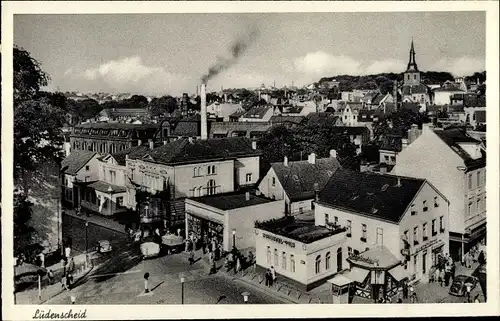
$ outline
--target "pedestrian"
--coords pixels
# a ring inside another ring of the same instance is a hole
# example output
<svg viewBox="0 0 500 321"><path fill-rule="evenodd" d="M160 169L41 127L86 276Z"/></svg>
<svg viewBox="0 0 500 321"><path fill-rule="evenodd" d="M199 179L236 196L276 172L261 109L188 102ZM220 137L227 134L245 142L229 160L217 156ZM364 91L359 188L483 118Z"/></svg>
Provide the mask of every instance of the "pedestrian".
<svg viewBox="0 0 500 321"><path fill-rule="evenodd" d="M189 265L192 265L194 262L194 252L192 249L189 253L189 260L188 258L189 262Z"/></svg>
<svg viewBox="0 0 500 321"><path fill-rule="evenodd" d="M177 229L177 236L181 236L181 229L179 229L181 228Z"/></svg>
<svg viewBox="0 0 500 321"><path fill-rule="evenodd" d="M470 296L472 288L472 284L468 282L466 283L465 284L466 290L467 302L471 303L471 299Z"/></svg>
<svg viewBox="0 0 500 321"><path fill-rule="evenodd" d="M473 302L476 303L480 303L479 296L479 294L477 294L474 298Z"/></svg>
<svg viewBox="0 0 500 321"><path fill-rule="evenodd" d="M264 274L265 282L265 284L268 288L270 284L270 272L268 268Z"/></svg>
<svg viewBox="0 0 500 321"><path fill-rule="evenodd" d="M270 271L271 271L272 283L275 283L276 281L276 272L273 266L271 266Z"/></svg>
<svg viewBox="0 0 500 321"><path fill-rule="evenodd" d="M454 262L452 262L451 267L451 284L455 278L456 267Z"/></svg>
<svg viewBox="0 0 500 321"><path fill-rule="evenodd" d="M237 274L241 269L241 262L240 257L237 257L235 267L235 274Z"/></svg>
<svg viewBox="0 0 500 321"><path fill-rule="evenodd" d="M66 246L65 251L65 257L67 261L70 257L71 253L71 248L68 246Z"/></svg>
<svg viewBox="0 0 500 321"><path fill-rule="evenodd" d="M445 273L444 280L446 288L448 286L449 286L450 277L451 273L451 267L449 263L447 262L445 266Z"/></svg>
<svg viewBox="0 0 500 321"><path fill-rule="evenodd" d="M73 274L75 270L75 264L74 257L72 257L69 261L68 266L69 264L68 269L69 273Z"/></svg>
<svg viewBox="0 0 500 321"><path fill-rule="evenodd" d="M220 248L217 246L215 246L214 249L215 250L211 252L214 253L214 257L217 262L220 259L221 255Z"/></svg>
<svg viewBox="0 0 500 321"><path fill-rule="evenodd" d="M418 303L417 295L416 293L412 293L411 298L411 303Z"/></svg>
<svg viewBox="0 0 500 321"><path fill-rule="evenodd" d="M47 272L47 276L50 284L53 284L54 282L54 274L52 270L50 269L48 269Z"/></svg>
<svg viewBox="0 0 500 321"><path fill-rule="evenodd" d="M66 275L63 275L62 279L61 280L61 287L66 290L69 291L69 289L67 283L67 279Z"/></svg>
<svg viewBox="0 0 500 321"><path fill-rule="evenodd" d="M45 268L45 254L42 252L39 257L40 257L40 266L43 268Z"/></svg>

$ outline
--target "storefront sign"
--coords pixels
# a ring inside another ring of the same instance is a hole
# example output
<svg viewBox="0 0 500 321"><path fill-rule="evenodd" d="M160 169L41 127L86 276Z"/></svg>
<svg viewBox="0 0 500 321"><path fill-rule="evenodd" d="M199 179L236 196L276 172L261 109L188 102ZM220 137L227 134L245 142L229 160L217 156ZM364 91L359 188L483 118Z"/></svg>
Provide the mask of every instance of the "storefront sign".
<svg viewBox="0 0 500 321"><path fill-rule="evenodd" d="M442 240L436 239L434 239L429 242L419 247L417 247L413 253L414 254L418 253L436 244Z"/></svg>
<svg viewBox="0 0 500 321"><path fill-rule="evenodd" d="M295 248L295 243L290 241L284 240L278 237L271 235L263 233L263 237L267 239L269 239L277 243L281 244L285 244L290 247Z"/></svg>
<svg viewBox="0 0 500 321"><path fill-rule="evenodd" d="M354 255L350 257L350 259L356 261L365 263L370 264L377 264L380 262L377 260L375 260L358 255Z"/></svg>

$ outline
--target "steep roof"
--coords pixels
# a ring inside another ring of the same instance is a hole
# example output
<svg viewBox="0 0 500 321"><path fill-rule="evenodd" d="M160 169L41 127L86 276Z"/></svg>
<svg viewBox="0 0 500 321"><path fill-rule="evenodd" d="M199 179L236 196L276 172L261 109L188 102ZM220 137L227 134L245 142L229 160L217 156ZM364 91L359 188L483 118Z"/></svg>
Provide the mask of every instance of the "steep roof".
<svg viewBox="0 0 500 321"><path fill-rule="evenodd" d="M319 202L335 207L364 214L371 217L388 221L398 223L417 194L426 180L406 177L401 177L385 174L383 175L365 172L360 172L344 169L340 169L335 172L319 195ZM399 178L400 186L398 186L398 180Z"/></svg>
<svg viewBox="0 0 500 321"><path fill-rule="evenodd" d="M119 123L107 123L102 122L104 123L89 123L76 125L75 128L82 128L103 129L144 129L159 128L159 124L141 124Z"/></svg>
<svg viewBox="0 0 500 321"><path fill-rule="evenodd" d="M250 109L244 113L241 117L246 118L255 118L262 119L266 114L269 110L275 108L272 106L267 105L265 106L255 106Z"/></svg>
<svg viewBox="0 0 500 321"><path fill-rule="evenodd" d="M68 167L64 171L64 173L74 175L94 157L98 153L89 151L81 150L73 150L61 163L61 168Z"/></svg>
<svg viewBox="0 0 500 321"><path fill-rule="evenodd" d="M148 152L149 148L147 145L141 145L139 146L132 147L130 148L110 155L117 161L117 163L120 165L124 166L126 163L125 159L127 154L130 158L139 158L143 156Z"/></svg>
<svg viewBox="0 0 500 321"><path fill-rule="evenodd" d="M277 177L286 193L291 200L297 200L312 199L315 195L314 184L317 183L320 190L326 183L333 173L341 167L339 161L335 158L324 158L320 159L316 159L315 165L306 161L289 162L287 167L282 162L272 163L271 165L276 174Z"/></svg>
<svg viewBox="0 0 500 321"><path fill-rule="evenodd" d="M239 157L244 157L257 156L261 154L261 151L252 149L252 141L244 137L234 137L230 138L216 138L204 140L198 140L180 139L154 149L149 151L144 157L148 156L152 158L154 162L166 164L173 164L196 163L219 159L233 159Z"/></svg>

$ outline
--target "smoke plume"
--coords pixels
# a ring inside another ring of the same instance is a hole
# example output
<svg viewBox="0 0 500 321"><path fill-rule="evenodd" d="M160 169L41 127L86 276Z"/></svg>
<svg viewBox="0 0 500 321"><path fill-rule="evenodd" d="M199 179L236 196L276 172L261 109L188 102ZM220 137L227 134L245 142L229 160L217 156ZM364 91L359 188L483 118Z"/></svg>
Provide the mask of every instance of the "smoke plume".
<svg viewBox="0 0 500 321"><path fill-rule="evenodd" d="M250 33L239 38L231 45L230 50L231 58L222 57L218 56L215 64L209 68L207 73L202 76L201 81L205 84L211 79L230 67L231 66L236 63L252 42L258 37L259 33L257 29L253 29Z"/></svg>

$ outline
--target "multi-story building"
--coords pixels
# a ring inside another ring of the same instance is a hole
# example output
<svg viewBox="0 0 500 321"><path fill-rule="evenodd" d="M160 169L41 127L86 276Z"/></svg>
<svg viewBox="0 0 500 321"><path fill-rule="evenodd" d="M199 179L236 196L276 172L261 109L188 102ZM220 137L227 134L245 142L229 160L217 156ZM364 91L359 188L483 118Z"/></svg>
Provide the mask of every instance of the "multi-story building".
<svg viewBox="0 0 500 321"><path fill-rule="evenodd" d="M115 153L141 144L155 137L161 138L163 133L159 129L159 124L141 124L109 123L89 123L75 126L70 137L71 150L85 150L97 152L102 155L109 153Z"/></svg>
<svg viewBox="0 0 500 321"><path fill-rule="evenodd" d="M289 162L286 156L284 162L276 163L272 163L268 172L259 184L259 190L268 198L280 200L285 200L284 207L285 214L290 215L296 215L312 209L315 197L315 193L321 189L336 170L341 167L339 162L336 157L336 153L333 149L329 158L316 159L316 155L314 153L309 156L307 161L301 161Z"/></svg>
<svg viewBox="0 0 500 321"><path fill-rule="evenodd" d="M411 279L427 280L432 266L436 266L438 254L444 254L448 252L448 200L427 180L383 174L363 173L341 169L335 172L321 192L315 208L315 219L316 225L326 226L345 227L347 240L344 245L347 250L348 256L354 256L378 246L385 246L397 259L401 260L407 277ZM379 264L385 266L384 257L379 257Z"/></svg>
<svg viewBox="0 0 500 321"><path fill-rule="evenodd" d="M433 130L432 126L424 124L422 135L398 155L398 161L392 172L397 175L402 175L426 179L439 189L450 202L450 253L455 260L460 260L470 248L484 237L486 230L486 153L482 146L481 142L468 135L464 129L458 128L440 129Z"/></svg>

